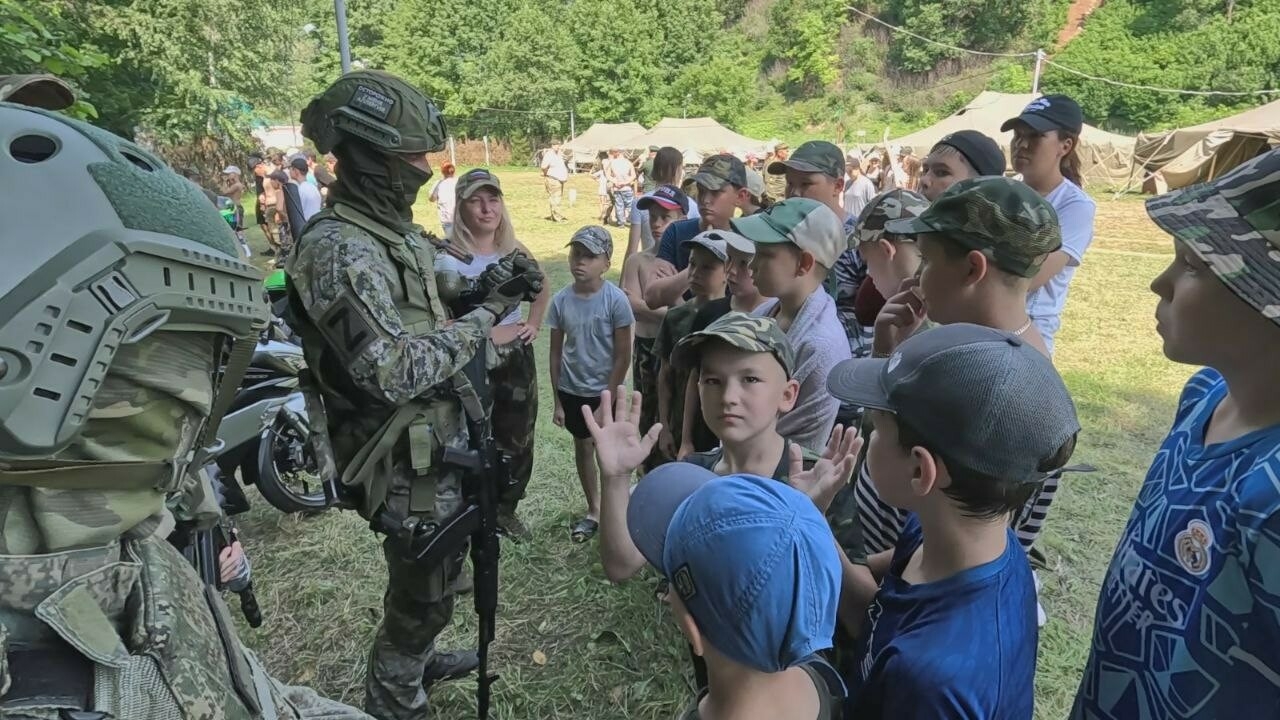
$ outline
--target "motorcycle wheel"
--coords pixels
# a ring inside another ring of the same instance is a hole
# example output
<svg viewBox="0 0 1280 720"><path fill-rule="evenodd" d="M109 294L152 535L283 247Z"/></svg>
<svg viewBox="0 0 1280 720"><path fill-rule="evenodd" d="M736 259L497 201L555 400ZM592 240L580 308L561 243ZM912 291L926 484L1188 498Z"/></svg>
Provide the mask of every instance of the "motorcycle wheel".
<svg viewBox="0 0 1280 720"><path fill-rule="evenodd" d="M316 470L316 465L308 450L306 427L298 427L281 413L276 416L260 437L252 481L256 484L261 495L275 508L285 513L316 512L327 508L326 500ZM246 466L254 466L251 460ZM245 467L242 472L250 469Z"/></svg>

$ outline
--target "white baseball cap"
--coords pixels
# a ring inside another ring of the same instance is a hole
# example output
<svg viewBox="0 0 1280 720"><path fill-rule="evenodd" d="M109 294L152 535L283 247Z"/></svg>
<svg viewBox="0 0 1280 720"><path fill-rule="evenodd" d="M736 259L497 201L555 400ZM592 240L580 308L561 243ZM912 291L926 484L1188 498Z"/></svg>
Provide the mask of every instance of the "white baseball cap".
<svg viewBox="0 0 1280 720"><path fill-rule="evenodd" d="M222 170L222 174L227 175L242 175L241 170L237 166L233 165L229 165Z"/></svg>

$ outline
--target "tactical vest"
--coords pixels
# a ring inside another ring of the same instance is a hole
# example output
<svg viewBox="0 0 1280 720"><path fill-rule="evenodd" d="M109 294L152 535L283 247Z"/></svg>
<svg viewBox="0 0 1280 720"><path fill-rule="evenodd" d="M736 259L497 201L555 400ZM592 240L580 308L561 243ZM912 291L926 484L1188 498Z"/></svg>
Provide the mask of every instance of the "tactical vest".
<svg viewBox="0 0 1280 720"><path fill-rule="evenodd" d="M352 400L351 393L365 394L353 385L308 316L295 291L290 290L290 301L307 360L318 385L328 412L341 484L358 491L360 515L370 520L385 502L393 473L392 458L399 444L405 441L412 472L409 513L420 516L435 514L440 457L447 439L462 435L462 410L452 387L441 387L438 391L415 399L396 408L359 447L341 447L343 420L368 412L368 407ZM411 234L400 234L364 214L340 202L322 210L309 221L303 235L320 221L348 222L366 232L400 279L392 299L407 333L417 338L439 330L448 318L439 297L434 280L434 247Z"/></svg>

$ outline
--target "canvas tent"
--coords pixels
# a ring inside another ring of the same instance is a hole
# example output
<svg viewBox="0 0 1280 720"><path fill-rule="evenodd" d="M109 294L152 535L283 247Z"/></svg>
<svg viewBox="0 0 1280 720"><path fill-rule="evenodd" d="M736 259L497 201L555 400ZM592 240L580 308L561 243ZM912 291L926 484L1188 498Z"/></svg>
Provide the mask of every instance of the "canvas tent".
<svg viewBox="0 0 1280 720"><path fill-rule="evenodd" d="M1142 134L1138 135L1134 158L1134 185L1154 177L1158 181L1154 190L1163 191L1213 179L1270 147L1280 145L1280 99L1229 117L1190 127L1159 133Z"/></svg>
<svg viewBox="0 0 1280 720"><path fill-rule="evenodd" d="M1018 116L1026 105L1037 96L1030 94L1010 94L984 91L959 111L929 127L892 140L893 144L912 147L918 157L923 156L940 140L948 134L965 129L977 130L995 139L1000 145L1008 160L1012 132L1001 132L1000 127L1006 120ZM1111 133L1086 124L1082 132L1079 152L1082 162L1082 174L1086 187L1122 187L1129 177L1134 147L1134 138Z"/></svg>
<svg viewBox="0 0 1280 720"><path fill-rule="evenodd" d="M712 118L664 118L648 131L629 138L624 145L627 149L638 150L652 146L671 146L688 155L690 151L702 157L723 152L729 152L743 158L748 152L763 154L765 150L765 142L744 136L725 127Z"/></svg>
<svg viewBox="0 0 1280 720"><path fill-rule="evenodd" d="M564 145L571 153L572 162L579 165L587 165L594 162L598 152L616 147L629 147L627 141L636 136L647 132L643 126L635 122L625 123L596 123Z"/></svg>

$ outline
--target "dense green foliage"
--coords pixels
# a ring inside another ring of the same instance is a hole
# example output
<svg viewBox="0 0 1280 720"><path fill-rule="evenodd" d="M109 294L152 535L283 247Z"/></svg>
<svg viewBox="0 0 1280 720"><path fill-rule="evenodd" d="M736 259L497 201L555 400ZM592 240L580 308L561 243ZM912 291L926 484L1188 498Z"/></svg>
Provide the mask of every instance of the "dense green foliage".
<svg viewBox="0 0 1280 720"><path fill-rule="evenodd" d="M650 0L347 0L352 52L358 66L383 68L402 74L438 101L456 135L539 139L568 133L571 110L580 130L595 121L655 121L663 116L708 115L755 136L878 138L887 127L894 135L938 119L984 88L1026 92L1031 88L1031 60L978 58L893 32L846 10L850 0L686 0L675 4ZM0 0L0 68L19 72L45 70L65 76L84 93L77 112L120 134L144 135L158 143L240 139L251 122L295 119L307 99L335 77L339 67L332 0L73 0ZM1192 89L1251 89L1280 86L1280 0L1109 0L1088 19L1084 31L1064 48L1053 47L1071 0L863 0L851 4L886 21L947 44L997 53L1045 48L1052 59L1080 70L1133 83ZM1106 85L1048 68L1041 88L1078 96L1090 120L1130 130L1196 121L1259 102L1262 98L1189 98Z"/></svg>

